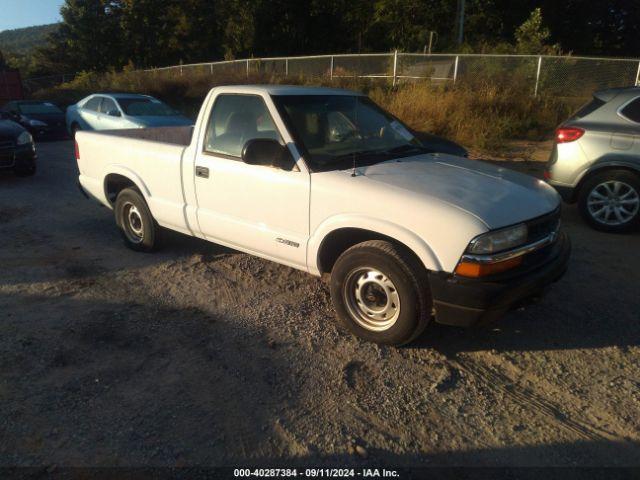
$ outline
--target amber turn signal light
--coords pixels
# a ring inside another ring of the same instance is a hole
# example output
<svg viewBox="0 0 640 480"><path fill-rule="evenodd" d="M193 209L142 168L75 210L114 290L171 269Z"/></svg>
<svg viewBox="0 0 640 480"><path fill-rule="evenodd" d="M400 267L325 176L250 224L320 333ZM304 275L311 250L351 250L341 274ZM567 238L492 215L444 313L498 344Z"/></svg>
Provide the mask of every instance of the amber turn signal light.
<svg viewBox="0 0 640 480"><path fill-rule="evenodd" d="M522 256L494 263L478 263L467 261L463 261L459 263L455 270L456 275L468 277L480 277L499 273L519 266L522 262Z"/></svg>

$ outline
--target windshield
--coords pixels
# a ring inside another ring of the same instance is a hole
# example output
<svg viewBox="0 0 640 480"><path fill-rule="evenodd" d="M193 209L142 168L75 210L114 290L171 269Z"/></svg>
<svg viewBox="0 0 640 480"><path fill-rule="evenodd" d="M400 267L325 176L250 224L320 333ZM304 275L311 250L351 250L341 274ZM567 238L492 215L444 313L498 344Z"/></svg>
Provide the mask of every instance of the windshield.
<svg viewBox="0 0 640 480"><path fill-rule="evenodd" d="M25 115L34 114L61 114L62 112L58 107L51 103L45 102L40 103L40 102L21 103L18 105L19 112Z"/></svg>
<svg viewBox="0 0 640 480"><path fill-rule="evenodd" d="M411 153L415 154L423 148L420 143L409 130L366 97L354 95L282 95L273 97L277 107L297 142L303 147L305 158L310 164L311 170L318 171L340 168L347 168L355 162L359 165L371 164Z"/></svg>
<svg viewBox="0 0 640 480"><path fill-rule="evenodd" d="M167 105L156 99L141 97L139 98L118 98L117 100L124 113L129 116L172 116L179 114Z"/></svg>

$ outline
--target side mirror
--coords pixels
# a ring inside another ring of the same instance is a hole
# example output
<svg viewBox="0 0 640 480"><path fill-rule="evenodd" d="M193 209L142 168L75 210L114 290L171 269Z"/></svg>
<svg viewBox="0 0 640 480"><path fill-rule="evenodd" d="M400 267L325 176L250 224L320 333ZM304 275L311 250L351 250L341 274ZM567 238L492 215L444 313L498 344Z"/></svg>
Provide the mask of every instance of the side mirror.
<svg viewBox="0 0 640 480"><path fill-rule="evenodd" d="M242 150L242 158L243 162L252 165L266 166L280 168L286 170L292 170L295 164L287 147L280 144L277 140L265 138L255 138L247 141Z"/></svg>
<svg viewBox="0 0 640 480"><path fill-rule="evenodd" d="M108 110L106 113L106 115L114 117L120 117L121 115L120 111L113 109L112 110Z"/></svg>

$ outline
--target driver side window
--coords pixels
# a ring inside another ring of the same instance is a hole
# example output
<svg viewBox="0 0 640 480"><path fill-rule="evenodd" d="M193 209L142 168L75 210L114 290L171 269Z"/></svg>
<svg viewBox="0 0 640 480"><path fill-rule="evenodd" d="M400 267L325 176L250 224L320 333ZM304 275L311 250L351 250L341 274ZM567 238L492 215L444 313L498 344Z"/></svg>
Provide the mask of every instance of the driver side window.
<svg viewBox="0 0 640 480"><path fill-rule="evenodd" d="M103 113L114 112L118 112L118 110L115 103L112 99L108 98L105 97L102 102L100 106L100 112Z"/></svg>
<svg viewBox="0 0 640 480"><path fill-rule="evenodd" d="M103 97L93 97L83 105L83 108L91 111L98 112L102 98Z"/></svg>
<svg viewBox="0 0 640 480"><path fill-rule="evenodd" d="M281 138L262 98L258 96L252 95L222 94L217 97L210 116L205 136L204 147L204 152L216 153L239 158L246 142L251 139L262 138L274 139L282 143Z"/></svg>

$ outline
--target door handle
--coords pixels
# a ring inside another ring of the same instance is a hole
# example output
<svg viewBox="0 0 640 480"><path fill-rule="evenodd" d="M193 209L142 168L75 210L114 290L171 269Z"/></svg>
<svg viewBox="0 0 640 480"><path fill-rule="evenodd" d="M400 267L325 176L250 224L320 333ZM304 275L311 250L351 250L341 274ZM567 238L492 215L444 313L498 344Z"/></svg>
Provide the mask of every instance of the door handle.
<svg viewBox="0 0 640 480"><path fill-rule="evenodd" d="M210 177L209 176L209 168L200 166L196 166L195 169L195 175L199 177L206 178Z"/></svg>

